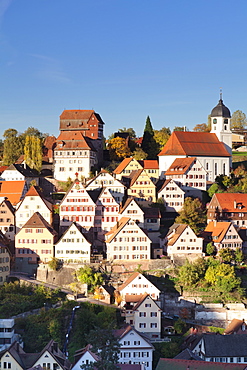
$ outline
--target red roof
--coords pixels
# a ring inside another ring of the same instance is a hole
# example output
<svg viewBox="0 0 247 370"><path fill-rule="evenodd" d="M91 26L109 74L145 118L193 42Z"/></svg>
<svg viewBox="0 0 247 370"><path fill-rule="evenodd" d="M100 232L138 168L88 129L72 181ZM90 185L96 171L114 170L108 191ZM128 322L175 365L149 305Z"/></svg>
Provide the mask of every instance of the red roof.
<svg viewBox="0 0 247 370"><path fill-rule="evenodd" d="M8 199L12 204L13 205L15 205L20 202L20 201L24 195L24 192L26 184L25 181L4 181L0 183L0 197L7 197Z"/></svg>
<svg viewBox="0 0 247 370"><path fill-rule="evenodd" d="M60 119L76 119L74 120L81 119L89 119L94 112L95 114L94 110L64 110L60 116Z"/></svg>
<svg viewBox="0 0 247 370"><path fill-rule="evenodd" d="M159 169L159 165L158 160L140 160L137 162L139 162L141 166L145 169Z"/></svg>
<svg viewBox="0 0 247 370"><path fill-rule="evenodd" d="M133 159L133 157L131 157L127 158L123 159L123 160L113 172L115 174L121 174L122 172Z"/></svg>
<svg viewBox="0 0 247 370"><path fill-rule="evenodd" d="M160 156L169 155L177 155L200 156L230 157L230 155L222 142L220 142L216 135L212 133L198 132L192 132L174 131L167 142L162 150L158 155Z"/></svg>
<svg viewBox="0 0 247 370"><path fill-rule="evenodd" d="M213 199L215 196L220 206L224 211L229 212L242 212L240 211L246 212L247 210L247 194L245 193L215 193L211 201L211 203Z"/></svg>
<svg viewBox="0 0 247 370"><path fill-rule="evenodd" d="M80 131L61 131L61 132L56 141L56 149L58 150L71 149L77 149L75 148L82 149L86 149L95 150L92 146L83 135ZM60 147L59 143L63 145Z"/></svg>
<svg viewBox="0 0 247 370"><path fill-rule="evenodd" d="M187 158L179 158L175 159L171 166L169 167L165 173L165 175L184 174L185 174L190 167L196 160L196 158L194 157L189 157Z"/></svg>

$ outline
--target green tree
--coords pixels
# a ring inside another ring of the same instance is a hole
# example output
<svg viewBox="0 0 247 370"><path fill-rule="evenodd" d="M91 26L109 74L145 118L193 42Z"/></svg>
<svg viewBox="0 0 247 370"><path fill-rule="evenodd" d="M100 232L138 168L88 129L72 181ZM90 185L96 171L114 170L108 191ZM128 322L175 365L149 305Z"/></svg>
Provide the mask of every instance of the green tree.
<svg viewBox="0 0 247 370"><path fill-rule="evenodd" d="M209 256L210 255L214 254L215 250L215 247L213 243L211 242L207 244L206 248L206 252Z"/></svg>
<svg viewBox="0 0 247 370"><path fill-rule="evenodd" d="M156 142L154 139L154 132L149 115L146 120L146 124L144 130L143 138L141 147L145 153L147 153L148 156L146 157L149 159L155 159L156 155L157 157L158 150Z"/></svg>
<svg viewBox="0 0 247 370"><path fill-rule="evenodd" d="M175 221L177 223L185 224L189 225L196 234L203 230L206 224L206 216L205 209L201 201L197 198L194 199L190 197L185 198L185 199L183 207Z"/></svg>
<svg viewBox="0 0 247 370"><path fill-rule="evenodd" d="M237 278L234 269L234 267L229 265L229 264L220 263L215 267L212 266L207 269L205 276L205 280L209 283L214 286L216 290L222 293L228 293L240 287L241 282L240 278Z"/></svg>
<svg viewBox="0 0 247 370"><path fill-rule="evenodd" d="M18 136L18 131L14 129L6 129L3 135L4 139L5 138L4 142L3 157L3 165L9 165L14 163L19 157L22 153L23 149L22 144Z"/></svg>
<svg viewBox="0 0 247 370"><path fill-rule="evenodd" d="M185 127L183 126L175 126L173 130L174 131L185 131Z"/></svg>
<svg viewBox="0 0 247 370"><path fill-rule="evenodd" d="M92 345L91 351L97 354L99 358L96 362L88 364L82 365L81 364L81 368L85 370L91 370L95 369L100 370L115 370L119 369L118 364L119 360L120 346L119 338L113 334L112 328L108 328L104 329L97 328L91 331L87 337L87 342Z"/></svg>
<svg viewBox="0 0 247 370"><path fill-rule="evenodd" d="M103 276L100 272L97 271L92 267L88 265L84 265L86 266L82 267L76 271L76 276L79 282L84 283L88 285L90 291L94 290L95 288L96 287L102 285L104 281Z"/></svg>
<svg viewBox="0 0 247 370"><path fill-rule="evenodd" d="M222 248L218 253L219 258L224 262L229 263L233 260L234 260L234 251L230 248Z"/></svg>
<svg viewBox="0 0 247 370"><path fill-rule="evenodd" d="M50 268L51 269L55 271L59 269L61 266L60 260L57 258L53 257L48 263L48 265Z"/></svg>
<svg viewBox="0 0 247 370"><path fill-rule="evenodd" d="M174 323L174 328L177 333L177 334L181 334L185 332L186 328L186 322L184 321L180 318Z"/></svg>
<svg viewBox="0 0 247 370"><path fill-rule="evenodd" d="M137 160L145 160L147 157L148 156L147 153L144 152L142 148L138 147L137 147L132 154L133 158L135 158Z"/></svg>
<svg viewBox="0 0 247 370"><path fill-rule="evenodd" d="M31 136L27 135L25 140L24 151L24 158L26 162L29 167L36 170L40 172L42 165L42 141L39 137L35 136Z"/></svg>
<svg viewBox="0 0 247 370"><path fill-rule="evenodd" d="M231 123L231 129L234 130L241 130L239 131L246 129L247 123L247 121L246 114L241 111L242 110L237 110L232 114Z"/></svg>
<svg viewBox="0 0 247 370"><path fill-rule="evenodd" d="M241 248L236 248L235 253L234 251L235 258L234 258L237 264L241 264L242 261L243 263L244 257L244 256L243 252Z"/></svg>

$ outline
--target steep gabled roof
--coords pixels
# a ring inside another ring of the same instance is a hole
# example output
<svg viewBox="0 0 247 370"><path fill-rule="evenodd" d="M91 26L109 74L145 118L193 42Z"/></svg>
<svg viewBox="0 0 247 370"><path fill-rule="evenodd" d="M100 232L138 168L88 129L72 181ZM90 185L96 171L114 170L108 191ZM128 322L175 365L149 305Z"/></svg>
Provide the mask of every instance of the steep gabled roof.
<svg viewBox="0 0 247 370"><path fill-rule="evenodd" d="M196 158L194 157L189 157L187 158L176 158L169 168L167 170L165 173L165 175L185 174L196 160Z"/></svg>
<svg viewBox="0 0 247 370"><path fill-rule="evenodd" d="M153 283L148 280L145 276L138 272L134 272L134 273L130 275L127 279L118 289L120 291L121 291L133 281L139 276L141 276L145 279L152 285L158 289Z"/></svg>
<svg viewBox="0 0 247 370"><path fill-rule="evenodd" d="M141 337L149 345L149 349L151 347L153 350L154 348L149 339L145 336L136 330L132 326L128 325L127 327L120 329L114 330L114 335L120 339L120 340L124 338L128 333L132 331Z"/></svg>
<svg viewBox="0 0 247 370"><path fill-rule="evenodd" d="M21 230L25 228L46 228L51 234L55 236L57 233L53 228L43 217L39 212L35 212L31 217L26 223L23 227L18 233L20 233Z"/></svg>
<svg viewBox="0 0 247 370"><path fill-rule="evenodd" d="M122 172L128 165L133 159L133 157L128 157L130 158L126 158L122 160L122 161L113 172L115 174L121 174Z"/></svg>
<svg viewBox="0 0 247 370"><path fill-rule="evenodd" d="M174 245L178 239L187 227L189 227L188 225L184 224L173 224L169 229L167 236L168 240L168 245Z"/></svg>
<svg viewBox="0 0 247 370"><path fill-rule="evenodd" d="M75 350L74 357L74 361L73 366L80 360L83 355L87 352L93 357L95 361L97 361L101 358L100 357L96 355L96 354L91 351L92 347L92 346L93 345L89 344L87 346L83 348L76 351Z"/></svg>
<svg viewBox="0 0 247 370"><path fill-rule="evenodd" d="M7 171L17 171L23 175L25 177L38 177L38 174L36 170L32 170L27 164L21 164L13 163L15 164L11 164L6 170Z"/></svg>
<svg viewBox="0 0 247 370"><path fill-rule="evenodd" d="M139 301L137 302L133 308L133 311L137 310L140 306L147 298L148 297L150 298L157 307L159 311L162 311L155 301L152 298L148 293L144 293L141 297Z"/></svg>
<svg viewBox="0 0 247 370"><path fill-rule="evenodd" d="M25 196L22 201L22 202L26 199L25 198L30 196L34 197L36 196L41 198L43 202L50 211L52 211L52 207L53 207L52 203L43 197L43 195L38 186L31 186L25 195ZM21 203L18 208L19 209L21 205L23 203Z"/></svg>
<svg viewBox="0 0 247 370"><path fill-rule="evenodd" d="M220 222L212 221L208 223L204 231L206 233L210 233L210 236L211 234L213 240L214 240L214 238L216 243L221 242L224 238L231 225L231 222Z"/></svg>
<svg viewBox="0 0 247 370"><path fill-rule="evenodd" d="M158 155L160 156L171 155L176 155L191 156L195 157L200 156L226 157L230 157L230 155L222 142L220 142L216 135L212 133L192 132L174 131L167 142L162 150Z"/></svg>
<svg viewBox="0 0 247 370"><path fill-rule="evenodd" d="M167 179L165 180L159 180L156 184L157 191L158 193L162 191L169 183L172 183L174 187L178 187L179 188L181 192L185 193L176 182L171 179Z"/></svg>
<svg viewBox="0 0 247 370"><path fill-rule="evenodd" d="M233 335L207 334L202 334L202 339L204 342L204 349L206 357L247 357L247 335L241 335L237 334Z"/></svg>
<svg viewBox="0 0 247 370"><path fill-rule="evenodd" d="M240 334L247 334L247 326L243 318L243 320L235 319L233 319L230 323L226 328L224 332L225 335Z"/></svg>
<svg viewBox="0 0 247 370"><path fill-rule="evenodd" d="M123 228L129 221L131 219L127 217L122 217L115 225L110 231L105 234L107 236L109 236L109 239L106 240L106 243L108 243L112 241L116 236Z"/></svg>
<svg viewBox="0 0 247 370"><path fill-rule="evenodd" d="M228 212L247 212L247 194L245 193L215 193L211 201L212 203L213 198L215 198L219 204L222 210Z"/></svg>
<svg viewBox="0 0 247 370"><path fill-rule="evenodd" d="M139 205L133 197L131 197L127 198L127 199L122 207L119 212L121 215L131 203L134 202L137 207L139 208L142 213L144 213L140 206Z"/></svg>

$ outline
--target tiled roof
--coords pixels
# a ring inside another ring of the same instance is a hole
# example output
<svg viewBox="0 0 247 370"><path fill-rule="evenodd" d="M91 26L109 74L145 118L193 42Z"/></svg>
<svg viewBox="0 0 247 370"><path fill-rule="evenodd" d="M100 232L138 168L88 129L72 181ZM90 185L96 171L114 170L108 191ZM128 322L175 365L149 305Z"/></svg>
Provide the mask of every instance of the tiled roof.
<svg viewBox="0 0 247 370"><path fill-rule="evenodd" d="M183 224L173 224L169 230L167 235L168 239L168 245L172 245L171 246L175 244L177 240L183 232L188 226L189 225Z"/></svg>
<svg viewBox="0 0 247 370"><path fill-rule="evenodd" d="M92 114L95 113L94 110L64 110L60 116L60 119L73 119L78 120L76 119L86 120L84 119L89 120Z"/></svg>
<svg viewBox="0 0 247 370"><path fill-rule="evenodd" d="M164 358L160 358L156 368L156 370L242 370L246 369L246 364L224 363L217 362L201 361L190 360L176 359Z"/></svg>
<svg viewBox="0 0 247 370"><path fill-rule="evenodd" d="M0 166L0 174L4 173L2 172L4 171L9 167L7 166Z"/></svg>
<svg viewBox="0 0 247 370"><path fill-rule="evenodd" d="M145 169L159 169L159 165L158 160L140 160L137 162L139 162L141 166Z"/></svg>
<svg viewBox="0 0 247 370"><path fill-rule="evenodd" d="M212 197L215 197L223 210L227 212L241 212L239 211L247 212L247 194L245 193L217 193Z"/></svg>
<svg viewBox="0 0 247 370"><path fill-rule="evenodd" d="M238 334L247 334L247 326L244 320L235 319L234 318L226 328L224 332L225 335Z"/></svg>
<svg viewBox="0 0 247 370"><path fill-rule="evenodd" d="M84 137L83 134L79 131L61 131L61 132L56 141L56 149L59 150L76 149L95 150L95 149L92 142L89 138ZM60 144L62 144L61 148Z"/></svg>
<svg viewBox="0 0 247 370"><path fill-rule="evenodd" d="M190 157L186 158L176 158L169 168L167 170L165 173L165 175L166 175L185 174L196 160L196 158L194 157Z"/></svg>
<svg viewBox="0 0 247 370"><path fill-rule="evenodd" d="M123 290L126 286L130 284L134 279L140 275L142 275L142 274L138 272L134 272L133 274L129 276L125 282L118 288L119 291Z"/></svg>
<svg viewBox="0 0 247 370"><path fill-rule="evenodd" d="M208 223L204 231L206 233L210 233L211 235L213 240L215 239L217 243L222 241L224 238L228 230L231 225L231 222L220 222L212 221ZM216 240L215 237L216 237L218 238Z"/></svg>
<svg viewBox="0 0 247 370"><path fill-rule="evenodd" d="M53 235L57 235L57 233L52 227L43 217L39 212L35 212L31 217L25 224L23 227L19 232L23 229L26 228L45 228Z"/></svg>
<svg viewBox="0 0 247 370"><path fill-rule="evenodd" d="M117 223L110 231L105 234L107 236L109 236L109 239L106 240L106 244L107 243L111 242L122 229L128 222L131 219L127 217L122 217Z"/></svg>
<svg viewBox="0 0 247 370"><path fill-rule="evenodd" d="M22 198L23 197L26 184L25 181L2 181L4 182L0 182L0 196L3 197L7 197L11 204L15 206L15 205L19 203Z"/></svg>
<svg viewBox="0 0 247 370"><path fill-rule="evenodd" d="M46 206L50 211L52 211L52 207L53 207L52 203L48 201L48 200L43 197L43 195L40 190L38 186L31 186L25 195L25 198L23 200L28 196L36 196L40 197Z"/></svg>
<svg viewBox="0 0 247 370"><path fill-rule="evenodd" d="M185 155L197 157L198 156L203 156L230 157L230 155L227 151L223 143L219 141L216 135L212 133L192 132L174 131L167 142L162 150L158 155L160 156L167 155Z"/></svg>
<svg viewBox="0 0 247 370"><path fill-rule="evenodd" d="M123 159L123 160L113 172L115 174L121 174L122 172L133 159L134 158L131 157L127 158Z"/></svg>
<svg viewBox="0 0 247 370"><path fill-rule="evenodd" d="M143 212L142 210L134 198L132 197L128 197L125 202L123 206L122 207L119 212L120 214L123 213L130 204L131 202L135 203L135 205L139 208L141 209L139 210Z"/></svg>

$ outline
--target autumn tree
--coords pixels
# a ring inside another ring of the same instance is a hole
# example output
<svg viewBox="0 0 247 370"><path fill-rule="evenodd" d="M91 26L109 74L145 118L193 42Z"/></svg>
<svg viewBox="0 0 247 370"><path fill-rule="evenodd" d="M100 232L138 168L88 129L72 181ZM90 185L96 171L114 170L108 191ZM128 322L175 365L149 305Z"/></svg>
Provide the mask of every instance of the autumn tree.
<svg viewBox="0 0 247 370"><path fill-rule="evenodd" d="M31 136L27 135L25 140L24 151L24 157L25 161L29 167L38 171L38 173L41 169L42 165L42 140L37 136Z"/></svg>
<svg viewBox="0 0 247 370"><path fill-rule="evenodd" d="M231 128L232 130L236 130L240 131L246 129L247 125L247 121L246 114L241 111L242 110L237 110L232 114L231 123Z"/></svg>
<svg viewBox="0 0 247 370"><path fill-rule="evenodd" d="M128 133L130 138L134 138L136 137L136 133L134 129L133 128L129 128L123 127L123 128L118 130L118 132L123 133Z"/></svg>
<svg viewBox="0 0 247 370"><path fill-rule="evenodd" d="M124 138L116 137L117 138L113 138L108 141L108 148L111 161L112 160L121 160L125 158L130 156L131 154L130 148L127 146L126 141Z"/></svg>
<svg viewBox="0 0 247 370"><path fill-rule="evenodd" d="M214 266L209 266L205 274L205 280L210 284L215 287L216 290L222 293L227 293L239 288L241 283L241 279L237 278L235 272L234 267L224 263L220 263Z"/></svg>
<svg viewBox="0 0 247 370"><path fill-rule="evenodd" d="M162 150L164 146L170 138L171 134L170 128L169 128L164 127L159 130L154 130L154 135L153 137L156 143L157 149L157 154Z"/></svg>
<svg viewBox="0 0 247 370"><path fill-rule="evenodd" d="M210 132L211 128L209 124L203 123L201 124L197 124L193 129L193 131L198 132Z"/></svg>
<svg viewBox="0 0 247 370"><path fill-rule="evenodd" d="M181 211L180 210L179 215L174 222L184 224L188 224L197 235L200 231L202 231L206 224L206 214L205 209L201 201L197 198L194 199L190 197L186 197L188 198L185 198L184 204Z"/></svg>

